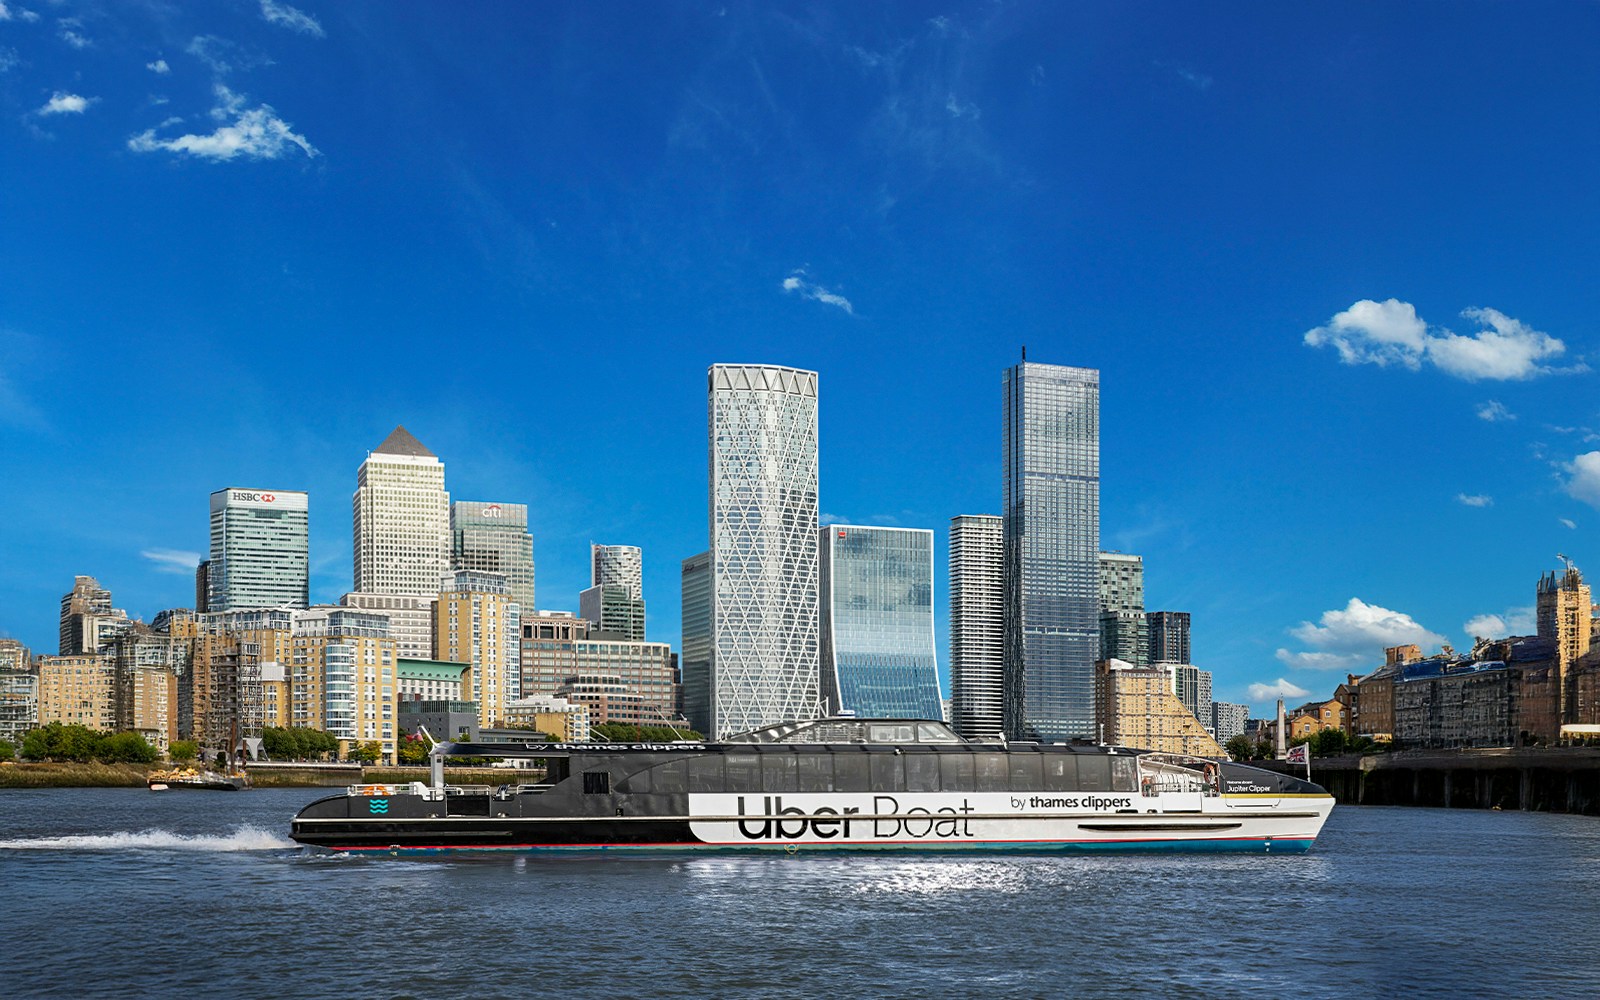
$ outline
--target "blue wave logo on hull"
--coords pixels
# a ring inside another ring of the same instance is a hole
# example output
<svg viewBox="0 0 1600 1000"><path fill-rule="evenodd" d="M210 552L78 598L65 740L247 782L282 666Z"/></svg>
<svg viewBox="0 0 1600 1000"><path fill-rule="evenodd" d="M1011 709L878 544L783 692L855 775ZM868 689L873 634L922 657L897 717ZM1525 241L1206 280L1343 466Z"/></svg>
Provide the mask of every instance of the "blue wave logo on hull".
<svg viewBox="0 0 1600 1000"><path fill-rule="evenodd" d="M373 814L387 814L389 807L389 799L373 798L368 800L369 812Z"/></svg>

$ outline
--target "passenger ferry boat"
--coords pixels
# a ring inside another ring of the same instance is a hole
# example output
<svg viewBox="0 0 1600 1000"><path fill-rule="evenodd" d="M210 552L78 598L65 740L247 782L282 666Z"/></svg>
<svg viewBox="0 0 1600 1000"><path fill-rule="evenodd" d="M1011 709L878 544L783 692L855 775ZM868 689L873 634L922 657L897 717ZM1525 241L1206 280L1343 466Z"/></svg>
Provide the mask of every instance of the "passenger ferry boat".
<svg viewBox="0 0 1600 1000"><path fill-rule="evenodd" d="M769 727L716 743L441 743L432 752L432 784L360 785L309 804L292 821L295 841L336 851L406 854L471 851L572 852L899 850L934 852L1225 851L1296 852L1309 849L1330 813L1334 800L1319 785L1239 764L1092 744L967 742L938 721L834 718ZM539 784L457 787L443 783L444 758L463 755L545 760L547 776Z"/></svg>

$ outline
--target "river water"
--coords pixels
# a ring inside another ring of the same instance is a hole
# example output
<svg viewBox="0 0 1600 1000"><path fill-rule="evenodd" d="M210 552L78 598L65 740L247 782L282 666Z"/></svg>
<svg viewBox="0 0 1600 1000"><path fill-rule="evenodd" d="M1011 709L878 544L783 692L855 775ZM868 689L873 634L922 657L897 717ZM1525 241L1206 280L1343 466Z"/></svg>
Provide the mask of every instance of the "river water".
<svg viewBox="0 0 1600 1000"><path fill-rule="evenodd" d="M935 996L970 997L1523 995L1600 996L1600 819L1539 814L1339 806L1312 852L1302 856L1154 855L985 858L849 856L643 858L350 858L303 851L286 838L291 815L325 790L277 789L234 794L123 789L0 790L0 995L7 997L644 997Z"/></svg>

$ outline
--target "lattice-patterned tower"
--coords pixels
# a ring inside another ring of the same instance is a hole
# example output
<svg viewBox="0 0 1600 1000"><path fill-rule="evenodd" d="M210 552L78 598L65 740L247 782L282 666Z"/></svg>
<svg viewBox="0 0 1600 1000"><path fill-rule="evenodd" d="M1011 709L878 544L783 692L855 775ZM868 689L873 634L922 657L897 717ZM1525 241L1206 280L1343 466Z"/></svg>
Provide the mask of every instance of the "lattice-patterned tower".
<svg viewBox="0 0 1600 1000"><path fill-rule="evenodd" d="M782 722L815 718L820 715L818 605L818 377L815 372L763 365L713 365L709 370L709 504L712 568L710 722L713 735L722 736Z"/></svg>

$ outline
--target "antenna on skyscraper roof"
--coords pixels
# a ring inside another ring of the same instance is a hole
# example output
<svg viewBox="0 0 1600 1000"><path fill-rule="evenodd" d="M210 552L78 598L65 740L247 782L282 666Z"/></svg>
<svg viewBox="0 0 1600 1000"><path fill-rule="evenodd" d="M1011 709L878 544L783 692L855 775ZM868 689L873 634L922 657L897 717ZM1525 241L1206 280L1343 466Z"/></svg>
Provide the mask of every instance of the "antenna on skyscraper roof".
<svg viewBox="0 0 1600 1000"><path fill-rule="evenodd" d="M1021 352L1021 360L1025 362L1026 360L1026 345L1022 345Z"/></svg>

